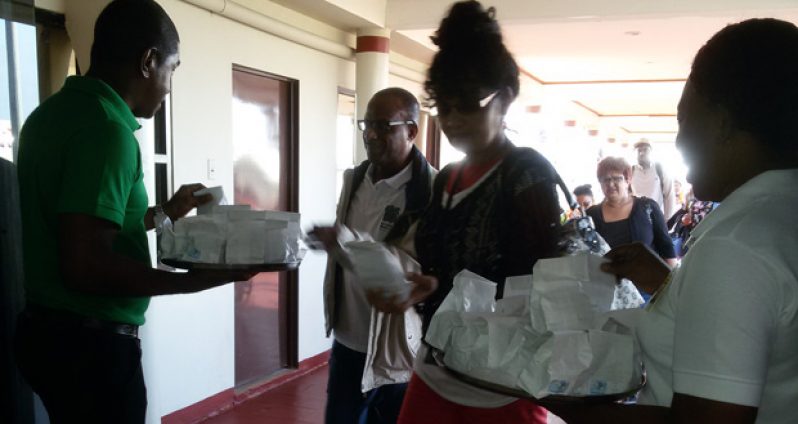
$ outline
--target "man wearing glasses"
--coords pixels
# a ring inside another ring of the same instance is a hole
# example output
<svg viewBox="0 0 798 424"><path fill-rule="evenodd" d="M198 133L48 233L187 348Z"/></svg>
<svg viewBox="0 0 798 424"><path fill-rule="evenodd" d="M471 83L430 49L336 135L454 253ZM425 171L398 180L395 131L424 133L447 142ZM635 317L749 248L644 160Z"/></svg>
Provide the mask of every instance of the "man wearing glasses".
<svg viewBox="0 0 798 424"><path fill-rule="evenodd" d="M335 333L330 362L326 422L346 424L362 422L392 423L396 421L407 383L412 373L413 361L420 342L421 330L420 318L412 308L404 314L386 314L373 310L362 287L356 280L356 275L344 269L330 256L325 279L324 293L327 336ZM419 103L411 93L401 88L387 88L376 93L369 102L364 119L358 121L367 154L367 160L344 173L344 183L334 227L316 227L313 233L329 249L343 242L356 239L370 239L382 241L404 231L397 222L400 215L419 213L428 203L435 171L412 143L418 132Z"/></svg>

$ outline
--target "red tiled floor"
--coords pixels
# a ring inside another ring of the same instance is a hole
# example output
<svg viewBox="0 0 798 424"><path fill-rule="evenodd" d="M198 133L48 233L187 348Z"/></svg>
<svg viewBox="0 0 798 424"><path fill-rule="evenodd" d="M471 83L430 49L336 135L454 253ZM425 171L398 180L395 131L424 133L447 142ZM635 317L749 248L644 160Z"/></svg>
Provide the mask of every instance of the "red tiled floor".
<svg viewBox="0 0 798 424"><path fill-rule="evenodd" d="M326 390L329 368L325 365L305 375L264 393L257 397L249 400L222 414L202 421L203 424L253 424L268 423L291 424L322 424L324 420L324 410L326 402ZM548 424L564 424L557 416L549 415Z"/></svg>
<svg viewBox="0 0 798 424"><path fill-rule="evenodd" d="M324 420L324 411L326 400L326 392L328 369L325 365L308 374L286 383L245 402L218 416L204 420L202 424L244 424L267 423L292 424L322 424Z"/></svg>

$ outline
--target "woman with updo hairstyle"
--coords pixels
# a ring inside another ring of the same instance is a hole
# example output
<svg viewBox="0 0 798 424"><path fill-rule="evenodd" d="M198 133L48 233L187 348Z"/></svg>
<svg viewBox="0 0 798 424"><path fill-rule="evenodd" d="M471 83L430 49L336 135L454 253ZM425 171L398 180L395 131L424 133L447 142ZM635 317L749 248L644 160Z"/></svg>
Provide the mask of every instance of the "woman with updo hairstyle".
<svg viewBox="0 0 798 424"><path fill-rule="evenodd" d="M414 288L409 301L402 304L381 304L378 296L370 297L377 308L391 312L401 311L415 303L422 315L425 334L433 315L451 289L455 275L466 269L497 283L497 299L502 296L506 277L530 274L537 259L555 256L560 209L555 184L559 177L548 160L532 149L515 147L504 134L504 116L519 90L519 69L502 41L502 35L493 8L486 9L476 1L456 2L432 39L440 49L432 63L425 86L429 99L437 109L440 126L453 146L467 155L461 162L448 165L437 175L430 204L417 220L413 247L423 274L412 277ZM399 418L399 423L546 423L548 412L528 401L497 394L459 381L430 361L428 345L421 345Z"/></svg>

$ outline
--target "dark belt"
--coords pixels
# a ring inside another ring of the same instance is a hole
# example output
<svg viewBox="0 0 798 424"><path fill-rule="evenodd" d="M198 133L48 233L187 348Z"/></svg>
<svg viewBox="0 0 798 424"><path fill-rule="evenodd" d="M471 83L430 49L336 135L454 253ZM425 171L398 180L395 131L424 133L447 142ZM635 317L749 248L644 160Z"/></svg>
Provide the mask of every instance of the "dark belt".
<svg viewBox="0 0 798 424"><path fill-rule="evenodd" d="M138 338L138 325L127 324L107 321L85 316L71 312L34 305L27 305L23 314L34 321L45 323L55 328L82 328L107 332L119 335Z"/></svg>

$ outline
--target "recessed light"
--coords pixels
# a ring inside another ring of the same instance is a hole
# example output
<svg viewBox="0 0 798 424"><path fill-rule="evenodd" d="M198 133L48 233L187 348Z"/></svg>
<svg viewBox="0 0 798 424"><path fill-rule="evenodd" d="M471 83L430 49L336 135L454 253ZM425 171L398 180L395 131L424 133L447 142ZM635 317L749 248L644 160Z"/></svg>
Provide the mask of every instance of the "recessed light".
<svg viewBox="0 0 798 424"><path fill-rule="evenodd" d="M541 105L529 105L526 107L526 111L529 113L539 113L541 110Z"/></svg>

